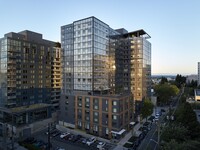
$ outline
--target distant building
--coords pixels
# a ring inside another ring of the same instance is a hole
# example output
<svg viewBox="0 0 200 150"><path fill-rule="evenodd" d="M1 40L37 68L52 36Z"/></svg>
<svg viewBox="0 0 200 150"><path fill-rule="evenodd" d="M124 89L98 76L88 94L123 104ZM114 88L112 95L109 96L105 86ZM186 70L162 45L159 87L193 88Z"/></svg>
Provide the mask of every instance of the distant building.
<svg viewBox="0 0 200 150"><path fill-rule="evenodd" d="M200 62L198 62L198 87L200 84Z"/></svg>
<svg viewBox="0 0 200 150"><path fill-rule="evenodd" d="M195 89L194 92L195 97L195 101L200 101L200 89Z"/></svg>
<svg viewBox="0 0 200 150"><path fill-rule="evenodd" d="M59 102L61 90L61 49L57 43L43 39L41 34L26 30L21 32L17 33L12 32L4 35L4 37L0 39L0 105L0 109L1 113L0 120L3 123L13 124L16 129L20 126L20 131L16 130L16 134L22 136L26 136L32 132L39 127L33 126L33 123L46 119L51 118L52 112L56 112L59 107ZM26 129L22 128L24 125Z"/></svg>
<svg viewBox="0 0 200 150"><path fill-rule="evenodd" d="M192 79L194 81L198 81L198 75L192 74L193 75L188 75L186 78L186 83L191 83Z"/></svg>
<svg viewBox="0 0 200 150"><path fill-rule="evenodd" d="M61 45L64 52L63 57L63 78L62 99L60 103L61 109L59 115L60 124L71 127L82 129L89 133L104 137L117 139L120 138L125 131L130 129L131 124L129 124L135 120L133 116L135 109L135 100L140 102L145 98L151 96L151 44L147 39L151 37L142 29L137 31L129 32L123 28L115 30L108 26L109 25L94 17L91 17L82 19L61 27Z"/></svg>

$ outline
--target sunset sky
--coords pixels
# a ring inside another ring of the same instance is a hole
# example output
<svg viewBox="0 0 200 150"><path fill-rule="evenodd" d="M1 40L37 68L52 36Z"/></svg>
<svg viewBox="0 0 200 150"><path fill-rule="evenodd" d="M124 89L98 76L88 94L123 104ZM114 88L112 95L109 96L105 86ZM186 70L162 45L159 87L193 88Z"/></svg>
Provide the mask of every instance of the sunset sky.
<svg viewBox="0 0 200 150"><path fill-rule="evenodd" d="M54 41L60 41L60 26L68 24L80 19L92 16L94 16L106 23L112 28L117 29L122 27L130 31L141 29L144 29L152 38L148 40L152 43L152 74L197 74L197 62L200 62L200 0L194 0L190 1L186 0L139 0L71 0L21 0L17 1L11 0L0 0L0 19L1 17L0 26L0 38L9 32L19 32L23 30L29 30L43 34L43 38Z"/></svg>

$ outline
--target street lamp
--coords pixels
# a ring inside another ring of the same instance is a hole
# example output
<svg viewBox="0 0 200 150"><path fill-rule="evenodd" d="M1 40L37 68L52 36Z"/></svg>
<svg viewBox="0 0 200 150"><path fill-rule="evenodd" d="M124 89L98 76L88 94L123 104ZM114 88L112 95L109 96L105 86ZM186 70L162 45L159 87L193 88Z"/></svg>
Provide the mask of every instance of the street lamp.
<svg viewBox="0 0 200 150"><path fill-rule="evenodd" d="M159 143L153 139L150 139L150 141L152 141L156 143L157 144Z"/></svg>

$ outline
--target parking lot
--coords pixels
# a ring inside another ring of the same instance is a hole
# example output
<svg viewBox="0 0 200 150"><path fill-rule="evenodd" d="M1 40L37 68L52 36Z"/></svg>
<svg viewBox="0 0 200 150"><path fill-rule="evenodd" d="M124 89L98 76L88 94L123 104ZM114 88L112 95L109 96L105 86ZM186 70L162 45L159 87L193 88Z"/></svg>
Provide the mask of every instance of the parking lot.
<svg viewBox="0 0 200 150"><path fill-rule="evenodd" d="M69 133L69 132L66 134L62 134L67 132L64 132L60 131L57 129L52 129L50 132L50 136L51 150L69 150L67 149L74 150L94 150L98 149L102 147L103 150L111 150L116 146L113 144L107 143L103 141L101 141L97 138L95 136L95 140L90 143L88 138L81 135ZM48 149L48 134L47 129L44 130L34 134L33 136L34 140L31 142L30 143L35 146L41 149L41 150L45 150Z"/></svg>

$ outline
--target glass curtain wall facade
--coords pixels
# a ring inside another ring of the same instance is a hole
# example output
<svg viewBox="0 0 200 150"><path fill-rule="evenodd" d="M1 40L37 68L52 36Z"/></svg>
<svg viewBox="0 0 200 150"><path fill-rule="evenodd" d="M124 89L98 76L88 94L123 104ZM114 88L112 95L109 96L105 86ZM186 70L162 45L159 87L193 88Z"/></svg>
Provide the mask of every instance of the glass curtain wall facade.
<svg viewBox="0 0 200 150"><path fill-rule="evenodd" d="M7 97L7 60L8 62L7 55L7 39L0 39L0 106L2 106L6 103Z"/></svg>
<svg viewBox="0 0 200 150"><path fill-rule="evenodd" d="M134 100L138 100L139 101L143 100L143 98L148 97L150 97L151 87L151 44L145 38L141 37L137 37L133 36L131 39L131 44L132 42L131 49L131 90L134 96Z"/></svg>
<svg viewBox="0 0 200 150"><path fill-rule="evenodd" d="M111 87L115 87L115 93L132 93L134 98L134 100L142 101L144 97L150 97L151 87L151 42L147 41L145 37L142 36L146 34L147 33L142 30L132 32L128 33L125 29L118 29L118 30L121 34L119 35L111 36L110 41L110 54L111 54L110 58L110 62L111 64L113 59L116 67L114 73L115 71L115 83L114 81L115 86L111 86L113 85L112 80L114 79L110 78Z"/></svg>
<svg viewBox="0 0 200 150"><path fill-rule="evenodd" d="M63 88L63 93L68 94L74 90L92 91L99 90L104 90L108 89L109 85L108 78L108 70L109 66L108 62L109 50L109 36L110 30L109 26L101 21L94 17L90 17L82 20L76 21L72 24L67 25L61 27L61 39L62 47L64 50L64 59L63 57L64 64L63 68L64 70L64 74L63 79L64 83Z"/></svg>
<svg viewBox="0 0 200 150"><path fill-rule="evenodd" d="M135 100L142 101L148 95L148 91L150 91L151 65L151 44L146 39L145 34L147 38L151 37L143 30L139 30L133 32L129 32L124 29L113 30L106 24L94 17L90 17L85 19L79 20L67 25L61 27L61 46L64 51L63 60L63 91L60 118L61 122L65 123L69 126L76 128L79 126L81 128L96 134L99 129L96 123L91 127L93 118L90 121L91 113L90 115L91 109L84 113L85 109L81 110L80 108L87 107L96 107L91 99L82 99L81 96L90 96L88 97L97 96L100 100L104 95L113 96L125 96L129 95L132 107L126 108L132 112L136 109L134 107ZM125 123L129 124L132 118L125 117ZM107 111L112 113L112 108L108 106ZM104 109L100 102L98 108ZM122 131L121 126L115 130L118 131ZM101 120L97 117L94 122ZM95 112L94 116L99 116ZM105 129L106 133L109 130ZM86 104L83 103L84 100Z"/></svg>
<svg viewBox="0 0 200 150"><path fill-rule="evenodd" d="M61 29L61 44L63 51L63 60L62 58L63 66L62 65L63 73L62 80L63 82L62 89L62 93L69 94L71 94L73 92L74 86L73 87L74 83L74 31L73 24L68 24L70 25L62 26Z"/></svg>

